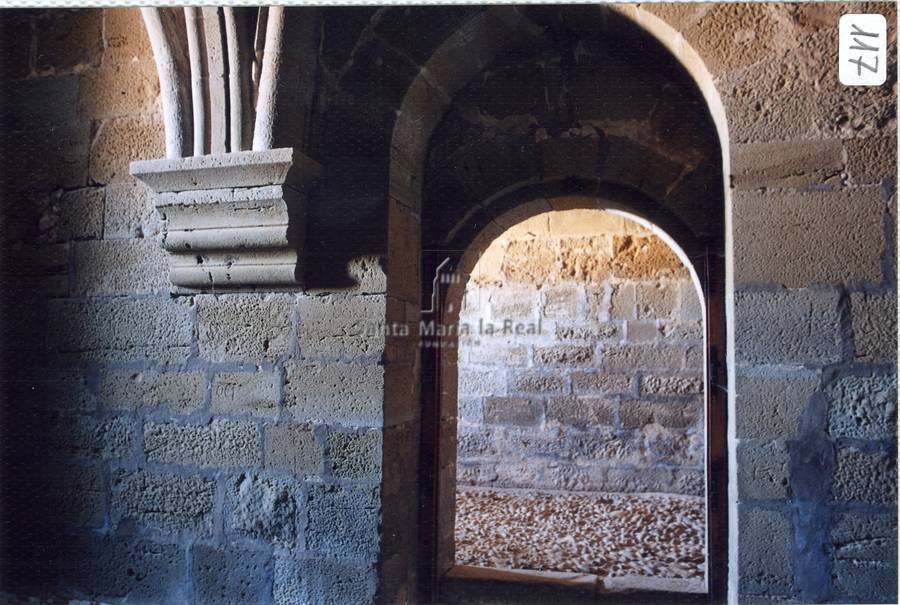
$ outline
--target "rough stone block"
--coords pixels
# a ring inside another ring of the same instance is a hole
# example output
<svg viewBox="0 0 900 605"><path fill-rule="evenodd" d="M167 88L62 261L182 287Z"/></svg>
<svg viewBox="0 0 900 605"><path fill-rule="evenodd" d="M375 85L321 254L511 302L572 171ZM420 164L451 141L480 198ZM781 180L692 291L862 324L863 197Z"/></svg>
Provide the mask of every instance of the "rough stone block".
<svg viewBox="0 0 900 605"><path fill-rule="evenodd" d="M777 193L741 192L735 198L735 231L734 252L735 282L779 284L789 287L805 287L816 284L834 284L860 282L881 282L883 276L882 259L885 244L884 227L884 205L879 188L868 188L810 193L781 191Z"/></svg>
<svg viewBox="0 0 900 605"><path fill-rule="evenodd" d="M467 370L460 372L459 379L458 390L459 394L464 396L491 395L505 395L507 390L506 375L504 371L500 369L488 371Z"/></svg>
<svg viewBox="0 0 900 605"><path fill-rule="evenodd" d="M157 543L134 536L91 536L71 538L56 547L63 553L60 557L65 563L59 579L65 585L81 593L96 596L98 601L111 602L154 603L162 605L179 605L190 601L185 548L181 545Z"/></svg>
<svg viewBox="0 0 900 605"><path fill-rule="evenodd" d="M105 204L103 220L103 234L106 239L128 239L156 236L160 231L160 217L151 200L149 189L140 182L133 183L120 183L109 185L105 188Z"/></svg>
<svg viewBox="0 0 900 605"><path fill-rule="evenodd" d="M115 528L122 520L130 519L147 526L169 531L192 529L205 534L211 531L216 488L213 480L196 477L182 477L170 474L156 474L146 471L115 471L111 479L111 523Z"/></svg>
<svg viewBox="0 0 900 605"><path fill-rule="evenodd" d="M479 397L457 397L458 406L457 411L457 416L460 423L480 424L484 422L483 409L483 399Z"/></svg>
<svg viewBox="0 0 900 605"><path fill-rule="evenodd" d="M249 601L264 602L268 600L265 596L271 592L271 556L268 552L254 551L232 547L223 549L197 544L192 547L192 576L197 604L222 605L241 605Z"/></svg>
<svg viewBox="0 0 900 605"><path fill-rule="evenodd" d="M890 439L896 434L897 390L896 376L875 375L873 376L846 376L828 386L826 392L830 400L828 412L828 431L834 437L843 437L865 439Z"/></svg>
<svg viewBox="0 0 900 605"><path fill-rule="evenodd" d="M585 372L572 373L572 379L573 391L577 394L588 394L601 393L605 394L620 393L627 393L633 391L633 380L631 375L615 375L599 373Z"/></svg>
<svg viewBox="0 0 900 605"><path fill-rule="evenodd" d="M385 297L381 295L342 296L326 296L300 297L299 302L299 320L298 335L300 354L307 358L334 358L379 357L384 349L385 341L383 324L386 316Z"/></svg>
<svg viewBox="0 0 900 605"><path fill-rule="evenodd" d="M148 461L170 464L207 467L252 467L260 464L261 452L261 441L259 429L254 423L222 420L217 419L206 425L189 425L149 422L145 424L143 438L145 455Z"/></svg>
<svg viewBox="0 0 900 605"><path fill-rule="evenodd" d="M521 239L508 242L501 266L502 273L508 282L542 284L547 281L553 271L556 260L556 252L547 239L543 238L535 239Z"/></svg>
<svg viewBox="0 0 900 605"><path fill-rule="evenodd" d="M129 172L129 162L136 160L160 158L165 157L164 126L159 116L129 116L111 119L103 122L92 144L89 163L91 180L103 184L133 182Z"/></svg>
<svg viewBox="0 0 900 605"><path fill-rule="evenodd" d="M502 347L473 345L469 351L469 362L475 364L481 364L494 366L499 365L510 367L521 367L527 365L528 361L528 348L524 346L512 346Z"/></svg>
<svg viewBox="0 0 900 605"><path fill-rule="evenodd" d="M793 140L738 144L732 146L733 185L739 189L776 188L797 188L821 184L840 176L844 167L842 142L839 138L827 140Z"/></svg>
<svg viewBox="0 0 900 605"><path fill-rule="evenodd" d="M90 70L83 73L80 80L78 106L79 113L92 119L103 119L147 113L155 109L157 96L159 95L159 80L152 56L143 57L138 61L125 65L105 65L99 69Z"/></svg>
<svg viewBox="0 0 900 605"><path fill-rule="evenodd" d="M513 377L509 388L514 392L533 393L564 393L567 389L567 383L564 377L556 374L521 374ZM492 393L496 395L501 395L505 393Z"/></svg>
<svg viewBox="0 0 900 605"><path fill-rule="evenodd" d="M75 245L75 295L85 295L144 294L168 290L167 267L165 252L157 241L149 239L127 241L119 240L80 242Z"/></svg>
<svg viewBox="0 0 900 605"><path fill-rule="evenodd" d="M301 474L319 474L322 469L323 449L310 427L306 425L291 425L280 424L265 426L265 468L274 469L289 470Z"/></svg>
<svg viewBox="0 0 900 605"><path fill-rule="evenodd" d="M668 402L664 403L644 401L623 400L620 404L620 420L622 428L639 428L652 423L656 423L668 428L687 428L695 426L702 421L703 409L701 403Z"/></svg>
<svg viewBox="0 0 900 605"><path fill-rule="evenodd" d="M534 357L536 364L548 366L582 366L591 364L594 358L594 352L591 347L567 345L556 345L558 346L540 347L536 347L534 351Z"/></svg>
<svg viewBox="0 0 900 605"><path fill-rule="evenodd" d="M63 415L53 418L47 418L44 423L43 432L50 453L67 457L108 459L128 457L132 455L135 438L135 422L129 418L119 417L100 419L88 416L73 416Z"/></svg>
<svg viewBox="0 0 900 605"><path fill-rule="evenodd" d="M503 287L489 290L489 300L490 316L493 321L498 323L508 320L536 320L538 311L538 291L532 286L511 285L507 284Z"/></svg>
<svg viewBox="0 0 900 605"><path fill-rule="evenodd" d="M594 397L564 397L550 399L547 404L547 421L567 426L588 427L600 425L611 426L615 424L615 413L614 404L611 400Z"/></svg>
<svg viewBox="0 0 900 605"><path fill-rule="evenodd" d="M661 239L655 236L643 237L625 235L613 237L613 250L614 256L610 264L613 276L622 279L682 279L688 277L688 272L674 251Z"/></svg>
<svg viewBox="0 0 900 605"><path fill-rule="evenodd" d="M878 362L895 362L897 357L897 299L895 295L888 294L880 295L857 293L851 293L850 300L854 348L857 359Z"/></svg>
<svg viewBox="0 0 900 605"><path fill-rule="evenodd" d="M279 374L275 372L221 372L216 374L212 382L211 407L213 412L219 414L247 414L272 417L277 413L281 382Z"/></svg>
<svg viewBox="0 0 900 605"><path fill-rule="evenodd" d="M799 428L799 421L819 383L818 375L800 370L794 375L787 377L758 376L738 375L736 388L737 434L739 438L775 438L793 436Z"/></svg>
<svg viewBox="0 0 900 605"><path fill-rule="evenodd" d="M612 243L608 236L594 236L596 237L570 238L560 240L560 264L559 275L564 279L590 283L599 283L609 278L612 273L611 263L612 249ZM547 267L553 268L555 264L551 263Z"/></svg>
<svg viewBox="0 0 900 605"><path fill-rule="evenodd" d="M793 529L790 521L783 513L753 508L742 504L739 510L739 534L741 538L739 545L739 580L741 594L791 595L793 585Z"/></svg>
<svg viewBox="0 0 900 605"><path fill-rule="evenodd" d="M642 395L678 395L697 394L702 393L704 389L703 378L694 376L665 376L643 375L640 380L640 391Z"/></svg>
<svg viewBox="0 0 900 605"><path fill-rule="evenodd" d="M308 549L317 551L323 555L372 560L378 553L380 505L378 488L357 486L342 486L326 484L313 484L309 486L308 499L309 522L305 534Z"/></svg>
<svg viewBox="0 0 900 605"><path fill-rule="evenodd" d="M174 413L188 413L202 407L205 398L206 384L206 377L204 372L159 372L152 370L111 370L101 374L100 393L105 407L111 409L132 410L144 407L166 406Z"/></svg>
<svg viewBox="0 0 900 605"><path fill-rule="evenodd" d="M631 320L636 319L636 297L635 284L631 283L616 284L612 291L609 314L611 319L618 319Z"/></svg>
<svg viewBox="0 0 900 605"><path fill-rule="evenodd" d="M702 300L693 282L689 280L683 280L680 285L680 319L684 321L701 321L704 317Z"/></svg>
<svg viewBox="0 0 900 605"><path fill-rule="evenodd" d="M834 556L838 559L895 562L897 558L897 512L871 513L851 512L841 515L833 524L830 531L830 538L835 547Z"/></svg>
<svg viewBox="0 0 900 605"><path fill-rule="evenodd" d="M843 357L840 316L838 305L840 294L834 290L805 289L768 292L739 292L735 294L735 318L736 359L740 362L755 363L795 363L824 364L835 363Z"/></svg>
<svg viewBox="0 0 900 605"><path fill-rule="evenodd" d="M571 319L578 316L579 303L580 301L579 290L571 286L565 286L542 290L542 315L547 318L560 319ZM551 263L550 268L554 267Z"/></svg>
<svg viewBox="0 0 900 605"><path fill-rule="evenodd" d="M847 157L847 170L851 183L858 185L881 183L883 179L895 177L897 169L897 143L895 138L891 136L872 137L848 139L844 141Z"/></svg>
<svg viewBox="0 0 900 605"><path fill-rule="evenodd" d="M788 496L789 474L789 459L787 449L784 443L780 441L766 442L755 440L742 440L738 446L738 473L739 495L742 500L753 499L767 500L772 499L784 499Z"/></svg>
<svg viewBox="0 0 900 605"><path fill-rule="evenodd" d="M152 56L152 50L149 39L140 11L136 11L129 8L107 8L104 12L104 33L106 41L106 49L104 53L104 63L129 64Z"/></svg>
<svg viewBox="0 0 900 605"><path fill-rule="evenodd" d="M293 363L285 364L286 382L284 386L285 407L296 420L360 426L376 426L381 419L384 396L384 367L375 365Z"/></svg>
<svg viewBox="0 0 900 605"><path fill-rule="evenodd" d="M637 319L656 319L672 317L678 312L679 294L677 286L666 282L658 282L654 283L641 283L636 285Z"/></svg>
<svg viewBox="0 0 900 605"><path fill-rule="evenodd" d="M896 460L882 452L866 453L850 447L838 450L833 489L835 500L842 501L855 501L873 504L891 503L896 502L897 482Z"/></svg>
<svg viewBox="0 0 900 605"><path fill-rule="evenodd" d="M382 435L379 430L351 433L343 432L334 432L328 435L327 442L327 450L331 465L332 474L335 478L356 480L379 479L381 474L382 460Z"/></svg>
<svg viewBox="0 0 900 605"><path fill-rule="evenodd" d="M835 591L841 600L848 598L867 603L896 603L897 589L897 569L896 560L889 562L866 561L849 559L839 559L833 563L831 576Z"/></svg>
<svg viewBox="0 0 900 605"><path fill-rule="evenodd" d="M670 346L638 345L627 345L607 348L603 353L602 363L604 368L611 370L632 370L637 369L660 370L678 370L682 369L685 352L683 348Z"/></svg>
<svg viewBox="0 0 900 605"><path fill-rule="evenodd" d="M104 199L105 195L104 190L100 188L85 188L63 193L54 204L53 226L51 239L61 241L99 238L103 232Z"/></svg>
<svg viewBox="0 0 900 605"><path fill-rule="evenodd" d="M702 461L702 438L697 435L686 434L682 431L673 430L655 422L643 426L640 431L644 459L651 464L663 463L679 465L696 465Z"/></svg>
<svg viewBox="0 0 900 605"><path fill-rule="evenodd" d="M230 295L221 297L205 296L198 297L199 346L200 355L204 358L216 361L238 360L257 361L263 359L272 360L289 353L293 328L293 302L291 298L281 295L270 295L263 297L255 295Z"/></svg>
<svg viewBox="0 0 900 605"><path fill-rule="evenodd" d="M301 483L287 478L265 478L250 474L242 474L229 483L225 497L225 521L226 531L292 549L299 544L306 517L306 500Z"/></svg>
<svg viewBox="0 0 900 605"><path fill-rule="evenodd" d="M102 361L125 361L147 358L163 362L176 362L185 360L190 355L193 327L191 308L188 302L163 298L147 298L138 300L116 299L86 302L71 300L50 302L48 316L48 333L51 348L78 358Z"/></svg>
<svg viewBox="0 0 900 605"><path fill-rule="evenodd" d="M274 595L276 605L292 605L298 603L319 603L323 605L343 605L353 603L372 603L376 595L377 577L375 567L341 559L328 560L322 559L281 559L276 560L274 582Z"/></svg>
<svg viewBox="0 0 900 605"><path fill-rule="evenodd" d="M87 10L49 11L35 21L36 44L35 57L35 66L38 72L62 73L78 67L95 67L100 64L103 48L103 11L98 9Z"/></svg>
<svg viewBox="0 0 900 605"><path fill-rule="evenodd" d="M542 411L540 403L526 398L518 397L489 397L484 400L484 414L485 422L491 424L508 424L524 426L533 426L540 422Z"/></svg>

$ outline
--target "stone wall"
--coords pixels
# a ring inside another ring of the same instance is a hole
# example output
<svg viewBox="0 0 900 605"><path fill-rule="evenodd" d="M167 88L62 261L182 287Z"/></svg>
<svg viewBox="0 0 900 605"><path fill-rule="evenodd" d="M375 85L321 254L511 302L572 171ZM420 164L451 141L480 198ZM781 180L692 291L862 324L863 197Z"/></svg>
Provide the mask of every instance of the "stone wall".
<svg viewBox="0 0 900 605"><path fill-rule="evenodd" d="M466 485L581 491L682 493L699 496L705 494L704 467L703 309L687 269L664 241L636 222L598 210L570 210L540 214L509 229L486 249L472 271L460 316L460 330L469 329L469 336L460 335L459 354L457 484Z"/></svg>
<svg viewBox="0 0 900 605"><path fill-rule="evenodd" d="M380 551L384 341L348 329L360 320L385 314L385 277L377 263L358 262L349 268L355 288L332 292L171 296L158 216L147 190L128 174L129 161L165 156L157 72L138 9L5 11L2 15L2 232L4 519L4 549L2 590L21 594L153 603L363 603L371 600L377 588L376 562Z"/></svg>
<svg viewBox="0 0 900 605"><path fill-rule="evenodd" d="M459 66L476 64L512 35L561 23L546 6L498 12L470 27L482 7L325 9L308 154L325 168L310 210L310 265L318 272L309 293L170 296L158 240L159 222L145 191L127 175L130 160L164 155L157 79L137 10L8 10L0 13L2 241L3 469L2 511L17 522L4 525L3 589L21 594L157 602L240 602L250 590L261 601L289 602L330 597L341 603L367 602L378 589L404 598L415 550L416 354L406 343L360 337L355 327L367 318L418 319L417 221L448 210L430 223L437 238L454 220L507 184L503 173L518 180L593 170L657 196L673 195L686 217L702 206L694 194L715 181L709 158L693 154L696 128L663 138L676 146L661 154L648 147L658 133L685 122L677 88L595 87L554 109L553 120L595 98L593 135L623 151L608 155L596 146L544 166L536 154L530 114L547 110L546 90L570 90L563 80L545 86L545 69L559 70L555 58L524 79L497 72L475 79L486 98L499 98L491 87L519 84L534 97L490 111L464 113L482 141L499 129L510 133L483 157L467 149L446 204L423 211L408 202L389 227L385 209L391 180L415 200L422 185L388 172L393 127L412 81L440 45L462 27L466 62L443 59L428 78L452 81ZM896 600L896 83L850 90L838 84L834 28L842 12L885 13L891 39L888 74L896 73L894 4L645 4L674 29L672 48L695 48L725 106L731 179L734 304L732 484L734 597L750 603ZM424 117L435 123L446 109L446 96L418 88ZM581 7L570 22L587 23L598 7ZM423 166L430 150L422 148L402 161ZM376 577L397 577L398 586L376 588ZM689 166L709 178L682 179ZM523 161L495 162L525 149ZM657 98L677 101L658 113ZM389 272L385 257L402 259Z"/></svg>

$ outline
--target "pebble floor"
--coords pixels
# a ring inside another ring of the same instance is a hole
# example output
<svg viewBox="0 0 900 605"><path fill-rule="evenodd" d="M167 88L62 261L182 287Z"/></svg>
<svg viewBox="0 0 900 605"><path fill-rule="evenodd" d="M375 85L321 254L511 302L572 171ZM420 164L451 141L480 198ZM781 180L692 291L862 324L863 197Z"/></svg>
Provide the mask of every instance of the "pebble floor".
<svg viewBox="0 0 900 605"><path fill-rule="evenodd" d="M600 577L631 576L702 579L705 572L704 521L704 502L702 498L666 495L568 494L461 488L457 491L455 535L457 565L511 569L590 573Z"/></svg>

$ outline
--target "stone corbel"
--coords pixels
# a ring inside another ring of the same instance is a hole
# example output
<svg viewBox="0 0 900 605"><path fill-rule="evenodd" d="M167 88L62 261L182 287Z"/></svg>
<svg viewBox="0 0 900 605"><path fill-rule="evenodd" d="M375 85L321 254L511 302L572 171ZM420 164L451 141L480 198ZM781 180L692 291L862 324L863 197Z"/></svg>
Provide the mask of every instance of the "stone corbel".
<svg viewBox="0 0 900 605"><path fill-rule="evenodd" d="M225 7L141 8L157 66L166 134L166 159L132 162L130 172L153 190L157 209L163 218L163 244L170 257L170 279L176 291L200 291L230 289L290 289L302 287L305 200L309 183L319 173L319 166L291 145L303 144L306 114L314 84L318 26L316 11L288 11L281 7L259 8Z"/></svg>
<svg viewBox="0 0 900 605"><path fill-rule="evenodd" d="M169 254L169 277L177 292L216 291L235 289L297 289L302 287L306 189L319 172L319 166L294 148L276 149L132 162L131 173L150 187L154 193L154 203L163 220L163 245Z"/></svg>

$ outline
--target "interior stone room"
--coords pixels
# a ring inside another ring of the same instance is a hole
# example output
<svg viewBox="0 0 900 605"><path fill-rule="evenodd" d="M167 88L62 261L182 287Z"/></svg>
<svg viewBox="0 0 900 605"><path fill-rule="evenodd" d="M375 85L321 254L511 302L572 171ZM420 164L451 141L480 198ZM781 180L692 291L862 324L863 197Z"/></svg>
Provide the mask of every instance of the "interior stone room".
<svg viewBox="0 0 900 605"><path fill-rule="evenodd" d="M897 599L897 40L894 2L569 4L565 5L3 8L0 16L0 601L18 604L201 604L894 603ZM846 87L839 82L838 20L847 13L878 13L886 18L886 83Z"/></svg>

